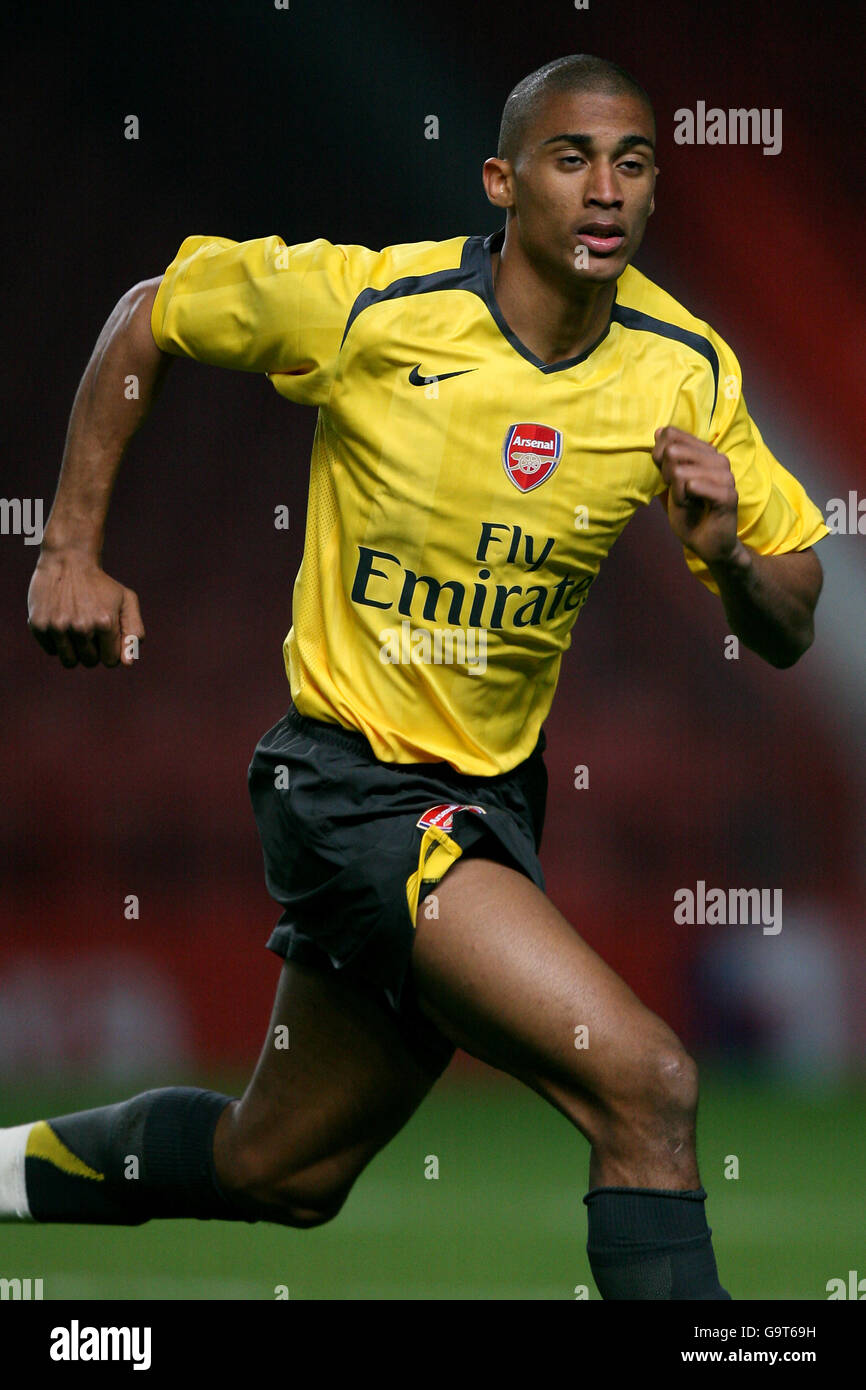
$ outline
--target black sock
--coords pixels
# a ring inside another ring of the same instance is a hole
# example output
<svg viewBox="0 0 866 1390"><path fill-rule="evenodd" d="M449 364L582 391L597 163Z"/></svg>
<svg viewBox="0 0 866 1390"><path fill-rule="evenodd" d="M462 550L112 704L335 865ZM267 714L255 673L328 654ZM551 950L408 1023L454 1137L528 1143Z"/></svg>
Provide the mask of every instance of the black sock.
<svg viewBox="0 0 866 1390"><path fill-rule="evenodd" d="M725 1300L731 1297L720 1285L704 1208L706 1190L680 1191L614 1187L593 1188L583 1199L588 1208L588 1253L593 1276L604 1300Z"/></svg>
<svg viewBox="0 0 866 1390"><path fill-rule="evenodd" d="M213 1162L213 1139L218 1119L231 1097L194 1088L173 1087L146 1092L121 1103L36 1123L31 1129L26 1142L25 1173L27 1200L32 1218L37 1221L137 1225L156 1217L252 1219L222 1193L217 1183Z"/></svg>

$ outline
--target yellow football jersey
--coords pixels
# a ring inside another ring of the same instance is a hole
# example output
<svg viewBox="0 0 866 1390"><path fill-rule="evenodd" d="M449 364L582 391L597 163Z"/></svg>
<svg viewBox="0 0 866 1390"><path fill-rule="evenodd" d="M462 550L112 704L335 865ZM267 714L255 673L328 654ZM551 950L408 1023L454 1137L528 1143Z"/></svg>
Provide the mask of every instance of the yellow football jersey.
<svg viewBox="0 0 866 1390"><path fill-rule="evenodd" d="M819 510L766 447L745 406L738 362L724 340L631 266L620 276L609 325L595 345L573 359L546 365L512 334L495 301L490 258L504 240L499 233L372 249L317 240L289 247L277 235L242 243L202 235L186 239L165 274L153 307L153 334L161 349L217 365L264 373L289 400L319 407L312 457L305 545L283 654L294 702L300 713L360 730L383 762L445 761L464 774L492 775L509 770L530 754L549 710L573 625L604 558L634 512L665 489L652 455L655 428L674 424L727 455L739 490L739 537L763 555L803 549L829 533ZM718 593L703 563L686 549L688 568Z"/></svg>

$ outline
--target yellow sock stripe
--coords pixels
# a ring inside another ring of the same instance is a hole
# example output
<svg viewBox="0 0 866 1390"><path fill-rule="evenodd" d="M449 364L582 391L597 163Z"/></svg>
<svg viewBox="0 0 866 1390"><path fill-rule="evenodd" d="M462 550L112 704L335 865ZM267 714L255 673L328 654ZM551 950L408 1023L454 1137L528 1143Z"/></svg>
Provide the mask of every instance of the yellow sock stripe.
<svg viewBox="0 0 866 1390"><path fill-rule="evenodd" d="M419 851L418 868L406 882L407 901L411 919L414 927L416 921L421 882L426 881L439 882L449 867L461 856L463 851L459 844L438 827L430 825L424 833Z"/></svg>
<svg viewBox="0 0 866 1390"><path fill-rule="evenodd" d="M99 1181L104 1180L104 1175L88 1166L65 1146L47 1122L39 1121L33 1125L27 1140L25 1158L40 1158L52 1163L55 1167L68 1174Z"/></svg>

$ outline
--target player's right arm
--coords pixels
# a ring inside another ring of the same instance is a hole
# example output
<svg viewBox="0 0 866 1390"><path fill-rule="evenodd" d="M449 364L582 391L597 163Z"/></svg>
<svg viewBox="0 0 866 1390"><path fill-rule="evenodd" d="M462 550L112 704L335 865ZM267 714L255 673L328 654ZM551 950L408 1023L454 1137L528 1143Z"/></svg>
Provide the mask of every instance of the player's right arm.
<svg viewBox="0 0 866 1390"><path fill-rule="evenodd" d="M102 330L76 394L70 418L58 485L28 596L29 627L45 652L58 657L64 667L133 664L133 646L126 638L144 639L144 630L136 594L107 575L100 565L108 506L119 467L130 440L148 414L172 357L157 346L151 327L151 311L162 276L134 286L121 298Z"/></svg>
<svg viewBox="0 0 866 1390"><path fill-rule="evenodd" d="M240 243L226 238L196 235L185 239L163 277L138 284L123 297L102 332L74 403L59 484L29 595L30 626L40 644L66 666L132 663L123 638L144 635L136 595L104 574L100 560L107 508L117 471L128 442L147 415L169 361L176 355L221 367L266 374L285 398L319 407L327 402L350 309L377 269L383 285L398 277L388 253L332 244L321 238L289 247L277 234ZM130 376L138 378L138 398L127 389Z"/></svg>

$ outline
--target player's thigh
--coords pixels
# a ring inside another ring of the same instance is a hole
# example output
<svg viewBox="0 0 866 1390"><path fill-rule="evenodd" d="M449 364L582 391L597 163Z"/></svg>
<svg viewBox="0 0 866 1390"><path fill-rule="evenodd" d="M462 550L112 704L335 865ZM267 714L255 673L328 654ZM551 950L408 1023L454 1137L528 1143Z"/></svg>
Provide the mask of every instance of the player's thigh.
<svg viewBox="0 0 866 1390"><path fill-rule="evenodd" d="M438 918L429 918L419 910L413 954L413 969L421 1007L451 1042L522 1080L549 1099L593 1139L606 1126L606 1116L670 1090L680 1075L685 1093L692 1085L691 1064L672 1030L643 1004L623 980L593 951L539 889L523 874L497 863L479 858L457 862L437 886Z"/></svg>
<svg viewBox="0 0 866 1390"><path fill-rule="evenodd" d="M364 988L332 969L284 962L270 1024L253 1077L243 1097L223 1115L217 1135L217 1168L227 1186L291 1192L326 1201L344 1191L373 1155L404 1125L434 1083L443 1068L409 1045L391 1013Z"/></svg>

